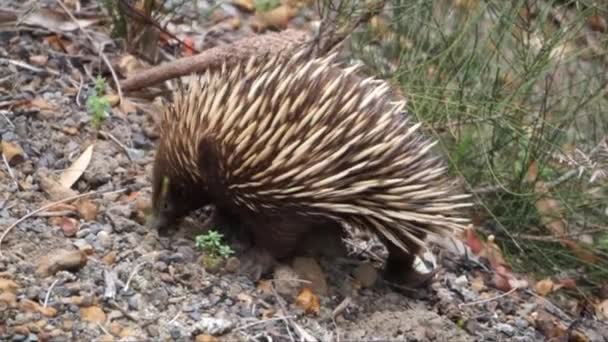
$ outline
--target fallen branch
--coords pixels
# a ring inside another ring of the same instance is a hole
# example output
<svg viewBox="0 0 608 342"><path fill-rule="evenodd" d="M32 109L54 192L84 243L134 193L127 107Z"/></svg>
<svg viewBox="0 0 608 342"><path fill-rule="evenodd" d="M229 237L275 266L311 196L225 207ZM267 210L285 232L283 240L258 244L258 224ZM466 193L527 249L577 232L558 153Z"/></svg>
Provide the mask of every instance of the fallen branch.
<svg viewBox="0 0 608 342"><path fill-rule="evenodd" d="M289 29L278 33L272 32L257 36L243 38L231 44L214 47L197 55L183 58L156 66L142 71L131 77L124 80L121 84L121 88L125 91L131 91L136 90L157 84L167 80L188 75L194 73L199 73L211 68L220 66L225 61L233 61L251 57L251 56L277 52L297 47L297 46L313 40L307 32L298 30Z"/></svg>

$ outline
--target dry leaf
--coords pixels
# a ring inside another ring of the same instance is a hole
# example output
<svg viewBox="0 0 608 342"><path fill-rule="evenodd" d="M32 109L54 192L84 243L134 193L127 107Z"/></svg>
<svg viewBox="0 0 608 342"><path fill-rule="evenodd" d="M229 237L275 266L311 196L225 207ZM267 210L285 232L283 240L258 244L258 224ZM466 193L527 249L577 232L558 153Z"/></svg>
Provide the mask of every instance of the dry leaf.
<svg viewBox="0 0 608 342"><path fill-rule="evenodd" d="M36 26L53 31L61 31L65 32L77 30L81 27L85 28L98 22L98 19L77 19L75 23L70 17L63 12L56 11L45 8L38 8L36 10L24 13L20 21L23 24L32 26Z"/></svg>
<svg viewBox="0 0 608 342"><path fill-rule="evenodd" d="M40 110L55 110L56 108L51 104L47 101L40 97L38 97L33 99L30 103L31 106Z"/></svg>
<svg viewBox="0 0 608 342"><path fill-rule="evenodd" d="M232 0L231 3L236 7L244 11L251 12L255 11L255 5L254 0Z"/></svg>
<svg viewBox="0 0 608 342"><path fill-rule="evenodd" d="M289 22L296 14L298 12L296 10L286 5L283 5L266 12L258 12L255 17L251 24L253 29L257 32L261 32L267 29L277 29L279 30L286 29Z"/></svg>
<svg viewBox="0 0 608 342"><path fill-rule="evenodd" d="M538 163L535 159L530 165L527 170L524 180L527 183L534 183L538 177L539 168Z"/></svg>
<svg viewBox="0 0 608 342"><path fill-rule="evenodd" d="M561 204L548 193L545 183L541 182L537 182L535 185L535 192L542 196L535 204L542 223L556 236L566 235L567 231L565 220L562 217L562 212L563 210Z"/></svg>
<svg viewBox="0 0 608 342"><path fill-rule="evenodd" d="M608 321L608 300L605 300L599 303L600 304L595 305L595 309L597 316L601 319L605 321Z"/></svg>
<svg viewBox="0 0 608 342"><path fill-rule="evenodd" d="M476 276L471 282L471 286L474 290L479 292L485 289L485 284L484 280L482 276Z"/></svg>
<svg viewBox="0 0 608 342"><path fill-rule="evenodd" d="M97 216L98 210L97 206L91 201L89 200L82 200L77 204L77 208L78 212L82 218L86 221L93 221L95 220Z"/></svg>
<svg viewBox="0 0 608 342"><path fill-rule="evenodd" d="M59 181L60 184L66 188L71 188L74 183L79 179L89 165L92 156L94 144L91 144L72 165L61 174Z"/></svg>
<svg viewBox="0 0 608 342"><path fill-rule="evenodd" d="M267 280L260 280L258 285L257 288L259 291L263 293L268 295L273 294L271 281Z"/></svg>
<svg viewBox="0 0 608 342"><path fill-rule="evenodd" d="M465 239L466 243L474 254L478 255L482 250L483 248L483 243L479 238L473 229L466 229L465 232Z"/></svg>
<svg viewBox="0 0 608 342"><path fill-rule="evenodd" d="M590 27L593 31L602 32L606 32L607 30L607 25L606 21L601 15L595 14L591 15L588 19L588 23Z"/></svg>
<svg viewBox="0 0 608 342"><path fill-rule="evenodd" d="M552 292L554 288L554 284L552 280L548 278L547 278L536 283L535 287L535 291L540 295L544 297L551 293Z"/></svg>
<svg viewBox="0 0 608 342"><path fill-rule="evenodd" d="M296 304L301 308L308 314L318 314L320 310L320 306L318 297L308 288L305 286L296 299Z"/></svg>
<svg viewBox="0 0 608 342"><path fill-rule="evenodd" d="M29 61L32 64L38 66L43 66L47 64L48 60L48 55L44 54L42 55L36 55L30 56Z"/></svg>
<svg viewBox="0 0 608 342"><path fill-rule="evenodd" d="M70 188L66 188L58 182L51 178L47 177L41 175L38 181L39 186L44 192L48 194L51 201L55 201L65 199L65 198L74 196L78 193Z"/></svg>
<svg viewBox="0 0 608 342"><path fill-rule="evenodd" d="M18 144L10 142L4 141L0 145L1 152L5 156L6 160L10 166L17 165L25 160L25 155L23 150Z"/></svg>

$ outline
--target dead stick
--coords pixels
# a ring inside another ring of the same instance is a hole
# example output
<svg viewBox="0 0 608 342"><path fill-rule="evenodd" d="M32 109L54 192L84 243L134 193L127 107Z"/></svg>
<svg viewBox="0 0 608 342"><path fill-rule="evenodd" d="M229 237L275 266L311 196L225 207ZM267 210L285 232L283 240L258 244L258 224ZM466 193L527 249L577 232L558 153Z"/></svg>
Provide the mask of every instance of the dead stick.
<svg viewBox="0 0 608 342"><path fill-rule="evenodd" d="M244 38L233 43L212 48L194 56L182 58L174 61L165 63L142 71L131 77L124 80L121 84L121 88L126 91L132 91L160 83L167 80L195 73L200 73L210 68L219 66L225 61L237 60L267 53L276 53L283 50L295 47L300 44L304 44L312 40L309 34L304 31L290 29L278 33L272 32L257 36Z"/></svg>

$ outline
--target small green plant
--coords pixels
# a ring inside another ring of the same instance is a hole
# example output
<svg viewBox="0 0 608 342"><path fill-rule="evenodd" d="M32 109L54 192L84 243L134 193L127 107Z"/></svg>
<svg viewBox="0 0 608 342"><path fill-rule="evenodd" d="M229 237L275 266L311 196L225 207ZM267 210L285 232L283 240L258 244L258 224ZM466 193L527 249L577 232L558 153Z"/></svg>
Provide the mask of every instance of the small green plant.
<svg viewBox="0 0 608 342"><path fill-rule="evenodd" d="M210 230L208 233L200 235L196 237L196 247L202 250L205 255L202 260L206 267L210 267L213 268L219 264L219 262L231 256L235 252L230 247L222 242L223 234L220 233L214 230Z"/></svg>
<svg viewBox="0 0 608 342"><path fill-rule="evenodd" d="M106 85L105 79L98 77L95 80L93 92L88 98L86 105L88 110L92 117L92 124L94 128L98 128L101 123L105 118L107 116L107 112L110 108L110 104L107 98L104 96Z"/></svg>

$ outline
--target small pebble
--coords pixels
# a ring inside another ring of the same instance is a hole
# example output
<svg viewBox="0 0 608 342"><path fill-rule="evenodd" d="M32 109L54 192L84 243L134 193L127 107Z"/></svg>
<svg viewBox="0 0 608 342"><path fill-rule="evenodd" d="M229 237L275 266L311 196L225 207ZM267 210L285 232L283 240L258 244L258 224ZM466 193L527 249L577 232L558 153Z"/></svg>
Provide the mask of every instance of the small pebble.
<svg viewBox="0 0 608 342"><path fill-rule="evenodd" d="M111 237L109 233L103 230L102 230L97 233L97 239L100 244L103 248L108 249L112 248L113 242Z"/></svg>

